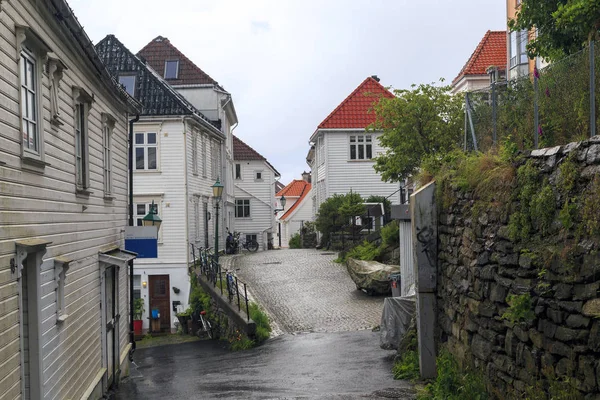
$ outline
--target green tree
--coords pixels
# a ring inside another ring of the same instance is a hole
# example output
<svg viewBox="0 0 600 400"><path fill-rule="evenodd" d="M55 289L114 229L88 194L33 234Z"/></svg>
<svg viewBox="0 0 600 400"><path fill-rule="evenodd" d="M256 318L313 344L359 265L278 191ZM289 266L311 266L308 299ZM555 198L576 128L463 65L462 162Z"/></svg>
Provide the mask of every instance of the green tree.
<svg viewBox="0 0 600 400"><path fill-rule="evenodd" d="M344 230L349 232L354 226L356 221L355 218L365 214L365 208L362 197L357 193L350 192L344 195L335 194L320 205L319 210L315 224L316 228L322 235L321 243L325 244L329 242L330 234L336 232Z"/></svg>
<svg viewBox="0 0 600 400"><path fill-rule="evenodd" d="M389 199L388 198L383 196L371 195L364 201L367 203L383 203L384 209L385 220L386 222L391 220L391 203Z"/></svg>
<svg viewBox="0 0 600 400"><path fill-rule="evenodd" d="M567 55L578 51L583 48L588 41L597 38L600 27L600 0L523 0L515 19L509 21L509 30L537 30L537 36L531 35L527 48L530 56L540 56L552 60L557 60Z"/></svg>
<svg viewBox="0 0 600 400"><path fill-rule="evenodd" d="M411 90L393 90L396 96L392 98L383 98L373 107L377 118L375 123L370 126L370 130L384 132L379 138L380 143L385 149L384 153L375 158L374 169L382 174L382 180L391 182L401 180L415 173L424 158L448 152L459 144L463 133L464 118L463 113L463 96L453 96L450 92L450 86L437 86L433 84L412 85Z"/></svg>

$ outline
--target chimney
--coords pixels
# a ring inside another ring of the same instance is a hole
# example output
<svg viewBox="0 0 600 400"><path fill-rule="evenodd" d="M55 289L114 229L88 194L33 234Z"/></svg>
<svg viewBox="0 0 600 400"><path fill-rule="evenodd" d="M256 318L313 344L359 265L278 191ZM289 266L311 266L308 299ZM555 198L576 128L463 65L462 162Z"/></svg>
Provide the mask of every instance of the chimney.
<svg viewBox="0 0 600 400"><path fill-rule="evenodd" d="M311 173L309 172L305 172L305 170L302 174L302 179L307 182L310 183L311 183Z"/></svg>
<svg viewBox="0 0 600 400"><path fill-rule="evenodd" d="M376 75L372 75L371 78L378 82L380 82L380 78Z"/></svg>

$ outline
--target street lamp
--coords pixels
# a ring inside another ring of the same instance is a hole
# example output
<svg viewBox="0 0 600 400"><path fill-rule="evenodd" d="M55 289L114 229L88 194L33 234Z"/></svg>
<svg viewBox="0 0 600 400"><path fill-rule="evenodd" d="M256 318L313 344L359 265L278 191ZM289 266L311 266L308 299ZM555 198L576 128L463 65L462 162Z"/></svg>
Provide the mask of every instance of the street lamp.
<svg viewBox="0 0 600 400"><path fill-rule="evenodd" d="M145 226L156 226L158 231L161 225L162 221L160 217L158 215L158 211L156 206L153 200L149 211L147 215L145 215L142 219L142 225Z"/></svg>
<svg viewBox="0 0 600 400"><path fill-rule="evenodd" d="M274 213L276 216L279 211L283 211L285 208L286 200L283 194L280 199L281 209L274 209ZM281 223L279 220L278 225L278 234L279 240L278 238L279 244L279 248L281 248L281 240L282 242L281 235Z"/></svg>
<svg viewBox="0 0 600 400"><path fill-rule="evenodd" d="M218 243L219 235L218 229L219 217L219 205L223 191L224 187L220 182L218 178L212 187L213 191L213 197L216 203L215 207L216 209L215 232L215 258L217 265L219 261L219 247Z"/></svg>

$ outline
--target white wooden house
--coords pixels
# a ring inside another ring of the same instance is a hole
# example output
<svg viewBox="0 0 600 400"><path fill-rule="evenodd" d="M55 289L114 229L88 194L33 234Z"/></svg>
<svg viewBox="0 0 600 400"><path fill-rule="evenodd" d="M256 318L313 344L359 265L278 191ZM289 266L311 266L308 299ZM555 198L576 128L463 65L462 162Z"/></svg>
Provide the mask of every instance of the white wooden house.
<svg viewBox="0 0 600 400"><path fill-rule="evenodd" d="M393 97L391 93L380 84L378 77L368 77L359 86L322 121L310 139L311 149L308 154L307 161L312 171L312 183L313 215L317 214L321 204L334 194L345 194L351 191L358 193L365 199L372 195L388 197L392 204L400 204L399 187L397 183L383 182L379 173L375 171L373 158L383 152L378 139L381 133L368 131L365 129L376 120L372 110L373 104L382 97Z"/></svg>
<svg viewBox="0 0 600 400"><path fill-rule="evenodd" d="M302 174L305 179L299 180L294 180L279 191L276 195L276 200L278 203L283 195L286 200L285 206L281 207L280 203L277 204L278 209L283 209L277 214L278 231L281 236L281 242L280 247L284 248L289 247L289 240L294 234L299 233L304 222L312 222L314 219L313 208L312 185L308 181L309 174Z"/></svg>
<svg viewBox="0 0 600 400"><path fill-rule="evenodd" d="M0 399L99 399L118 377L127 374L129 345L129 301L127 261L134 256L122 250L127 212L127 148L128 116L139 111L139 105L120 88L101 63L91 42L64 0L43 1L12 0L0 2L0 366Z"/></svg>
<svg viewBox="0 0 600 400"><path fill-rule="evenodd" d="M214 247L214 211L215 201L212 197L212 186L222 173L221 148L225 137L221 132L216 121L211 121L171 87L160 74L131 52L113 35L109 35L96 45L100 57L109 70L144 107L144 111L134 126L134 214L137 225L142 225L141 218L149 212L153 201L162 220L158 238L158 257L135 260L135 294L145 299L144 331L151 328L149 318L153 309L160 310L160 331L170 331L175 329L177 304L187 309L190 287L187 267L192 261L191 243L198 247ZM221 233L221 244L225 236Z"/></svg>
<svg viewBox="0 0 600 400"><path fill-rule="evenodd" d="M252 148L235 136L233 136L234 175L235 193L235 227L238 232L242 233L241 240L255 239L259 244L259 249L267 250L273 244L275 228L275 205L273 201L275 194L275 179L280 177L279 172L261 155Z"/></svg>
<svg viewBox="0 0 600 400"><path fill-rule="evenodd" d="M222 86L187 57L165 37L158 36L141 49L137 55L156 71L180 94L205 116L212 121L216 122L225 138L220 149L221 165L221 171L218 175L224 187L223 196L224 200L222 213L224 226L234 229L235 220L234 216L235 212L233 155L233 137L232 132L237 126L238 120L232 96Z"/></svg>

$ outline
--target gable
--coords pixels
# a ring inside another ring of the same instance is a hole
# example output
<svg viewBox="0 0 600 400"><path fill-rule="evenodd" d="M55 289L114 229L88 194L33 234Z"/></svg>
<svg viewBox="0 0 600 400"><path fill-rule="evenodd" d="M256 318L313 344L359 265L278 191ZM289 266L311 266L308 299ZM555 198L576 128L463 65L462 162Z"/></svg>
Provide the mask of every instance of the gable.
<svg viewBox="0 0 600 400"><path fill-rule="evenodd" d="M506 31L492 31L488 30L478 45L475 50L452 83L453 86L463 77L471 75L486 75L488 66L498 66L505 70L507 61L507 35Z"/></svg>
<svg viewBox="0 0 600 400"><path fill-rule="evenodd" d="M324 119L318 127L318 129L365 128L375 122L376 117L372 109L375 103L382 97L391 98L395 97L373 77L368 77L341 103Z"/></svg>
<svg viewBox="0 0 600 400"><path fill-rule="evenodd" d="M276 176L280 176L279 172L270 163L267 159L251 147L234 135L233 135L233 158L235 161L248 160L253 160L264 161L274 172Z"/></svg>
<svg viewBox="0 0 600 400"><path fill-rule="evenodd" d="M177 75L177 79L168 79L169 84L174 86L183 85L213 85L218 86L218 83L202 70L173 45L170 42L168 38L158 36L149 43L136 54L145 60L161 77L165 77L165 67L167 61L178 61Z"/></svg>

